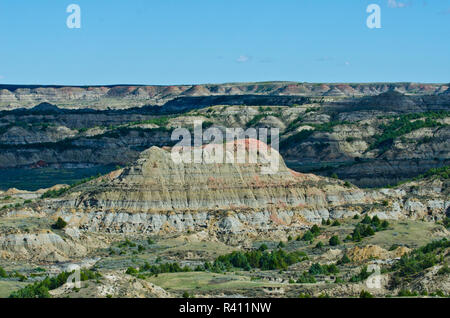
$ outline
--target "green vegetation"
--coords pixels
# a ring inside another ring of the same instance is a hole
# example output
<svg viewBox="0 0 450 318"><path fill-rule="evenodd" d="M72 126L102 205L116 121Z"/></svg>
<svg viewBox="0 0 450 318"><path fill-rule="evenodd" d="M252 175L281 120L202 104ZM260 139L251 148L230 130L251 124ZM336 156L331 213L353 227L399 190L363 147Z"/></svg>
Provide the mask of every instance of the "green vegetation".
<svg viewBox="0 0 450 318"><path fill-rule="evenodd" d="M350 258L346 255L348 254L344 254L342 258L337 262L337 265L342 265L347 264L351 262Z"/></svg>
<svg viewBox="0 0 450 318"><path fill-rule="evenodd" d="M339 236L332 236L329 241L330 246L336 246L340 244L341 243L338 237Z"/></svg>
<svg viewBox="0 0 450 318"><path fill-rule="evenodd" d="M74 272L61 272L58 276L54 277L46 277L43 281L34 283L26 286L23 288L10 294L9 298L50 298L49 290L55 289L63 285L67 282L69 278ZM98 279L102 276L97 272L91 271L86 269L80 270L80 280L84 281L92 279Z"/></svg>
<svg viewBox="0 0 450 318"><path fill-rule="evenodd" d="M418 180L431 177L436 177L444 179L449 179L450 177L450 166L444 166L440 168L433 168L429 170L425 173L413 179L414 180Z"/></svg>
<svg viewBox="0 0 450 318"><path fill-rule="evenodd" d="M247 271L253 268L258 268L264 270L285 269L289 266L307 259L305 252L294 252L288 253L281 249L270 252L257 250L246 252L242 252L236 251L226 255L219 256L212 265L206 262L204 266L205 270L222 272L231 270L233 268L240 268Z"/></svg>
<svg viewBox="0 0 450 318"><path fill-rule="evenodd" d="M314 132L314 130L311 130L305 129L293 135L282 141L281 141L280 145L280 149L285 149L290 147L294 144L297 144L302 142L309 138Z"/></svg>
<svg viewBox="0 0 450 318"><path fill-rule="evenodd" d="M1 267L0 268L0 278L7 278L8 276L8 275L5 270Z"/></svg>
<svg viewBox="0 0 450 318"><path fill-rule="evenodd" d="M351 237L352 241L359 242L362 238L372 236L379 231L386 230L389 226L389 224L385 219L382 223L376 215L372 218L366 215L360 223L356 225L352 233Z"/></svg>
<svg viewBox="0 0 450 318"><path fill-rule="evenodd" d="M128 123L127 126L132 126L142 124L152 124L160 126L165 126L169 123L169 119L172 117L166 116L160 116L162 117L158 117L142 121L137 121Z"/></svg>
<svg viewBox="0 0 450 318"><path fill-rule="evenodd" d="M286 247L286 244L283 242L281 240L277 246L277 248L282 248Z"/></svg>
<svg viewBox="0 0 450 318"><path fill-rule="evenodd" d="M417 297L419 294L417 292L413 292L409 290L403 289L399 291L398 296L399 297Z"/></svg>
<svg viewBox="0 0 450 318"><path fill-rule="evenodd" d="M248 122L247 122L246 126L248 127L252 127L259 123L266 115L264 114L259 114L255 116Z"/></svg>
<svg viewBox="0 0 450 318"><path fill-rule="evenodd" d="M444 250L450 246L450 242L445 238L439 241L435 241L413 251L412 253L402 256L399 262L398 262L392 266L391 270L395 271L395 274L393 276L393 281L394 285L398 285L402 280L410 280L413 276L426 269L436 265L440 262L438 255Z"/></svg>
<svg viewBox="0 0 450 318"><path fill-rule="evenodd" d="M374 296L370 293L364 290L362 290L360 294L359 298L373 298Z"/></svg>
<svg viewBox="0 0 450 318"><path fill-rule="evenodd" d="M335 264L325 265L321 265L318 263L313 263L309 269L309 274L314 275L331 275L339 273L339 269Z"/></svg>
<svg viewBox="0 0 450 318"><path fill-rule="evenodd" d="M339 125L350 124L345 121L330 121L330 122L319 124L312 123L308 123L308 125L314 127L314 130L303 130L291 136L284 140L280 144L280 149L285 149L290 147L294 144L303 142L311 136L315 132L329 132L327 133L333 132L335 126ZM302 119L300 116L299 118L289 125L286 131L291 131L300 126Z"/></svg>
<svg viewBox="0 0 450 318"><path fill-rule="evenodd" d="M268 249L268 246L264 243L262 244L261 244L259 248L257 249L262 252Z"/></svg>
<svg viewBox="0 0 450 318"><path fill-rule="evenodd" d="M302 240L303 241L307 241L312 242L321 232L320 228L316 225L313 225L310 230L306 231L303 236L298 236L296 240L298 241Z"/></svg>
<svg viewBox="0 0 450 318"><path fill-rule="evenodd" d="M361 270L359 274L355 275L350 278L350 282L360 282L365 280L371 276L373 272L368 272L368 267L366 266L364 266Z"/></svg>
<svg viewBox="0 0 450 318"><path fill-rule="evenodd" d="M450 217L447 217L442 221L444 226L448 229L450 228Z"/></svg>
<svg viewBox="0 0 450 318"><path fill-rule="evenodd" d="M296 282L300 284L312 284L316 283L316 281L315 276L308 272L303 272L299 277Z"/></svg>
<svg viewBox="0 0 450 318"><path fill-rule="evenodd" d="M144 263L146 264L141 268L140 272L148 272L152 274L150 275L155 275L163 273L189 272L193 270L187 266L182 267L177 263L168 263L157 265L149 265L148 263Z"/></svg>
<svg viewBox="0 0 450 318"><path fill-rule="evenodd" d="M392 186L387 186L390 187L396 187L403 184L413 181L419 181L428 178L437 179L441 179L445 180L450 178L450 166L442 166L444 167L437 168L433 168L429 170L423 174L419 175L416 177L404 180L397 183L396 185Z"/></svg>
<svg viewBox="0 0 450 318"><path fill-rule="evenodd" d="M192 298L192 297L186 290L184 293L183 291L182 298Z"/></svg>
<svg viewBox="0 0 450 318"><path fill-rule="evenodd" d="M132 248L136 247L136 243L133 242L128 239L125 239L125 241L119 243L118 246L118 247L122 248L126 248L127 247Z"/></svg>
<svg viewBox="0 0 450 318"><path fill-rule="evenodd" d="M403 115L386 125L382 124L380 127L384 132L380 135L374 136L375 140L369 147L367 151L369 151L378 148L383 152L389 149L395 139L401 136L409 133L415 130L426 127L440 127L444 125L434 120L437 119L441 119L450 116L450 112L446 111L438 111L436 112L415 113ZM425 120L418 119L420 118L425 118Z"/></svg>
<svg viewBox="0 0 450 318"><path fill-rule="evenodd" d="M56 222L56 223L52 225L52 228L55 229L62 229L66 227L67 226L67 222L66 222L60 217L59 217Z"/></svg>
<svg viewBox="0 0 450 318"><path fill-rule="evenodd" d="M447 263L445 263L444 266L439 269L438 274L439 275L449 275L450 273L450 268L449 268Z"/></svg>

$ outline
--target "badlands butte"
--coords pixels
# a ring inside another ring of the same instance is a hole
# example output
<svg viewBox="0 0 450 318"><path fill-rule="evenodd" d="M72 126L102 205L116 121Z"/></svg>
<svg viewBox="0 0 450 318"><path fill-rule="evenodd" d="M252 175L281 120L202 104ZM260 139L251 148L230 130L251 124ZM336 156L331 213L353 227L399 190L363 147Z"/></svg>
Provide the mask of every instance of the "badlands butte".
<svg viewBox="0 0 450 318"><path fill-rule="evenodd" d="M449 183L450 86L446 84L385 83L367 84L319 84L273 82L240 84L168 86L42 87L4 85L0 87L0 172L2 176L0 198L0 297L373 297L446 297L450 294L449 247L450 206ZM256 163L175 163L170 155L174 145L171 134L178 127L193 129L193 121L203 121L203 127L280 128L279 152L254 139L236 140L232 146L243 145L247 152L257 148L263 159ZM262 173L268 159L263 149L278 157L279 167L275 174ZM67 281L75 268L81 268L81 285L74 286ZM76 175L69 182L60 182L69 172Z"/></svg>

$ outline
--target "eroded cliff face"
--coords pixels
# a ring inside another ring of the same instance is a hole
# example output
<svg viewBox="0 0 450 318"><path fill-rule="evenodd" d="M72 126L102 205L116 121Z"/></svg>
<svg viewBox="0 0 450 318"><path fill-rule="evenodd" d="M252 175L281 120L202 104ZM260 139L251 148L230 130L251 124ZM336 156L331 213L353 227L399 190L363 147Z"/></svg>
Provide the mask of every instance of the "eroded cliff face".
<svg viewBox="0 0 450 318"><path fill-rule="evenodd" d="M298 173L288 169L278 154L279 168L275 174L265 174L261 172L262 164L236 163L223 164L175 163L172 159L170 150L153 147L141 154L140 158L131 166L72 189L68 195L41 209L55 218L61 216L72 226L93 232L161 234L199 232L210 239L217 239L232 243L236 243L260 237L281 238L327 219L347 218L364 213L384 219L397 219L408 218L432 221L442 219L450 203L448 199L448 182L436 181L419 187L409 184L397 189L362 190L338 180Z"/></svg>
<svg viewBox="0 0 450 318"><path fill-rule="evenodd" d="M450 204L449 179L432 179L410 182L393 189L363 190L339 180L295 172L286 167L282 158L277 152L262 152L262 159L257 163L174 163L171 149L152 147L141 154L139 159L132 165L73 188L60 198L38 200L31 205L2 209L2 227L0 231L0 257L6 259L27 259L35 261L57 262L86 257L98 248L106 248L116 238L139 236L179 237L185 241L221 242L234 246L251 246L252 242L264 240L277 241L284 240L328 219L344 219L363 214L390 220L413 220L433 222L441 220L449 213ZM247 160L251 149L268 150L266 145L253 140L242 140L232 144L230 155L235 153L243 144ZM264 174L262 168L266 167L270 155L275 155L279 162L278 170L273 174ZM60 217L68 223L64 230L50 231L51 225ZM23 200L23 193L17 190L5 192L11 200ZM31 198L31 192L25 198ZM40 189L39 194L46 192Z"/></svg>

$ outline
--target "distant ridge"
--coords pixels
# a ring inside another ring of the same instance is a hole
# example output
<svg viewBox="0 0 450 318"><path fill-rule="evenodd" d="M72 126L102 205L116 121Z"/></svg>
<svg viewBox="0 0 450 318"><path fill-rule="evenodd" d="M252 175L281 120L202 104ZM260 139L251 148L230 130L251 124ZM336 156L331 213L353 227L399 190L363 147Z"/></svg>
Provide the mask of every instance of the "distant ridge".
<svg viewBox="0 0 450 318"><path fill-rule="evenodd" d="M408 96L437 95L448 95L450 84L396 83L307 83L285 82L263 82L261 83L239 83L188 85L108 85L78 86L48 85L0 85L0 110L10 110L20 108L31 108L44 102L66 109L75 109L86 108L102 110L107 109L125 109L150 105L163 105L170 101L184 97L238 96L244 95L277 96L322 97L329 99L336 99L350 97L374 96L394 90Z"/></svg>

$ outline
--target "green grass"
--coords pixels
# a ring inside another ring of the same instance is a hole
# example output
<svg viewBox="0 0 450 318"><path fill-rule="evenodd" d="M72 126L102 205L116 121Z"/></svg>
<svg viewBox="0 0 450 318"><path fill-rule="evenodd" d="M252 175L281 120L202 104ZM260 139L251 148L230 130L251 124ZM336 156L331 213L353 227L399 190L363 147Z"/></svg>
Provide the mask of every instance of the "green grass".
<svg viewBox="0 0 450 318"><path fill-rule="evenodd" d="M400 243L412 247L417 247L425 245L434 239L438 239L440 237L433 236L434 229L443 228L442 226L434 224L435 223L416 221L409 220L407 221L390 221L390 226L386 231L377 232L374 236L364 239L363 242L367 242L369 244L375 244L387 249L394 244Z"/></svg>
<svg viewBox="0 0 450 318"><path fill-rule="evenodd" d="M0 281L0 298L8 298L11 293L21 289L22 288L29 284L30 283L25 282L13 281Z"/></svg>
<svg viewBox="0 0 450 318"><path fill-rule="evenodd" d="M183 291L186 290L212 291L216 291L218 290L223 291L239 289L261 288L267 286L282 286L281 284L264 281L252 281L249 276L243 276L230 273L228 275L206 272L189 272L187 273L169 273L161 274L156 277L152 277L146 280L167 290Z"/></svg>

